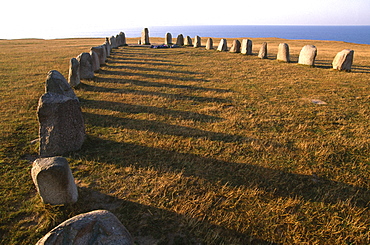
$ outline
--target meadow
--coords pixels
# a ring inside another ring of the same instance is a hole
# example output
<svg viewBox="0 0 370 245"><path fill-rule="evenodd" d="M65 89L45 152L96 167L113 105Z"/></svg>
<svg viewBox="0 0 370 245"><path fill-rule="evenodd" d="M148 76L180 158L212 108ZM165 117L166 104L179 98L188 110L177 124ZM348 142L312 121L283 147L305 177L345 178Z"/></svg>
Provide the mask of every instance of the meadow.
<svg viewBox="0 0 370 245"><path fill-rule="evenodd" d="M130 232L138 245L151 244L370 244L370 131L370 46L343 42L304 40L286 40L274 38L252 38L254 55L250 56L201 48L186 47L169 49L153 49L137 46L126 46L115 49L94 79L84 81L75 91L80 100L85 122L87 137L81 150L66 155L79 190L79 200L75 204L53 206L42 203L33 184L30 173L32 163L38 156L38 122L36 114L38 99L44 92L46 75L49 70L59 70L67 79L69 59L102 43L104 39L0 40L1 125L0 166L0 244L33 244L55 226L74 215L98 209L106 209L114 213ZM351 73L331 70L331 63L336 53L346 48L354 49L355 55ZM305 44L313 44L319 49L315 68L297 64L299 52ZM292 63L283 63L275 60L278 45L282 42L289 43ZM268 44L269 58L263 60L256 57L260 46L265 40ZM163 38L151 38L152 43L163 43ZM139 38L128 38L128 44L135 44ZM214 38L215 49L220 39ZM204 46L207 38L201 38ZM233 39L228 39L229 48Z"/></svg>

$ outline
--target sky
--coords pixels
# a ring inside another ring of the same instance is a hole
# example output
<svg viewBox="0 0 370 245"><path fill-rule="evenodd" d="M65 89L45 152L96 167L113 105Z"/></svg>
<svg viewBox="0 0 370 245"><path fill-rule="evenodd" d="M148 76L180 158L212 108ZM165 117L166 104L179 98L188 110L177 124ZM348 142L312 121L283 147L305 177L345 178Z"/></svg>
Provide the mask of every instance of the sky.
<svg viewBox="0 0 370 245"><path fill-rule="evenodd" d="M51 1L41 0L26 1L12 0L3 5L0 10L0 39L31 38L46 38L75 37L82 33L89 33L93 32L119 29L123 31L127 28L137 27L199 25L370 25L370 0L312 0L308 1L294 0L256 0L251 2L246 0L222 1L209 0L193 1L165 1L133 0L129 1L119 0L98 1L94 0L55 0Z"/></svg>

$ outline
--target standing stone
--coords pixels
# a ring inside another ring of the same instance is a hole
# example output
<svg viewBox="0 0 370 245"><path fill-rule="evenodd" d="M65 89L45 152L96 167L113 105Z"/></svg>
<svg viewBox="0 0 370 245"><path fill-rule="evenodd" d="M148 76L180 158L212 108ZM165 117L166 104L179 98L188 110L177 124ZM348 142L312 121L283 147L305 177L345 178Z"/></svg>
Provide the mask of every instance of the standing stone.
<svg viewBox="0 0 370 245"><path fill-rule="evenodd" d="M141 44L144 45L150 45L149 36L149 32L148 28L144 28L141 34Z"/></svg>
<svg viewBox="0 0 370 245"><path fill-rule="evenodd" d="M262 59L267 59L268 57L267 42L264 42L261 47L258 54L258 57Z"/></svg>
<svg viewBox="0 0 370 245"><path fill-rule="evenodd" d="M176 45L180 46L184 46L184 38L182 34L179 34L177 37L176 41Z"/></svg>
<svg viewBox="0 0 370 245"><path fill-rule="evenodd" d="M62 157L50 157L46 158L39 158L34 161L31 171L31 175L34 183L39 194L43 202L49 204L54 205L58 205L77 202L78 197L78 193L76 185L70 168L66 159Z"/></svg>
<svg viewBox="0 0 370 245"><path fill-rule="evenodd" d="M121 46L127 46L127 44L125 34L124 32L120 32L119 35L121 39L120 47Z"/></svg>
<svg viewBox="0 0 370 245"><path fill-rule="evenodd" d="M248 39L243 39L242 42L241 53L244 54L248 55L252 55L252 40Z"/></svg>
<svg viewBox="0 0 370 245"><path fill-rule="evenodd" d="M240 53L241 45L240 41L238 40L233 40L232 46L231 47L229 51L229 52L236 53Z"/></svg>
<svg viewBox="0 0 370 245"><path fill-rule="evenodd" d="M289 48L288 44L284 43L280 43L278 49L277 60L285 62L290 62L290 57Z"/></svg>
<svg viewBox="0 0 370 245"><path fill-rule="evenodd" d="M192 46L192 38L191 40L190 36L186 36L184 44L186 46Z"/></svg>
<svg viewBox="0 0 370 245"><path fill-rule="evenodd" d="M201 47L201 40L200 36L196 35L198 36L195 36L194 40L194 44L193 47L196 48Z"/></svg>
<svg viewBox="0 0 370 245"><path fill-rule="evenodd" d="M70 62L69 69L68 83L69 83L71 87L77 87L80 83L79 67L79 63L77 59L75 58L71 58Z"/></svg>
<svg viewBox="0 0 370 245"><path fill-rule="evenodd" d="M298 64L313 66L314 66L316 55L317 57L317 48L313 45L305 45L300 52L299 58L298 60Z"/></svg>
<svg viewBox="0 0 370 245"><path fill-rule="evenodd" d="M79 62L80 66L80 79L90 79L94 78L94 72L92 64L92 59L90 54L85 52L83 53L82 53L76 58Z"/></svg>
<svg viewBox="0 0 370 245"><path fill-rule="evenodd" d="M163 44L170 45L172 44L172 34L170 33L166 33L165 38L165 43Z"/></svg>
<svg viewBox="0 0 370 245"><path fill-rule="evenodd" d="M49 71L46 83L46 93L41 96L39 100L37 111L39 123L39 128L40 148L39 153L41 157L62 155L68 152L79 150L83 143L85 136L85 126L79 101L73 90L64 77L57 71Z"/></svg>
<svg viewBox="0 0 370 245"><path fill-rule="evenodd" d="M118 47L116 37L112 36L109 38L109 42L113 50L114 49Z"/></svg>
<svg viewBox="0 0 370 245"><path fill-rule="evenodd" d="M221 39L217 49L217 51L227 51L227 40L225 39Z"/></svg>
<svg viewBox="0 0 370 245"><path fill-rule="evenodd" d="M109 57L111 52L111 46L109 42L109 38L106 38L106 39L103 45L106 49L107 57Z"/></svg>
<svg viewBox="0 0 370 245"><path fill-rule="evenodd" d="M105 65L106 63L107 56L106 49L103 45L101 45L99 46L93 47L89 50L96 52L99 58L100 65Z"/></svg>
<svg viewBox="0 0 370 245"><path fill-rule="evenodd" d="M342 70L347 71L351 71L351 67L353 62L354 54L354 50L348 49L344 49L336 55L332 63L334 69L342 71Z"/></svg>
<svg viewBox="0 0 370 245"><path fill-rule="evenodd" d="M212 38L208 38L207 41L206 46L206 50L210 50L213 49L213 39Z"/></svg>
<svg viewBox="0 0 370 245"><path fill-rule="evenodd" d="M73 217L65 221L50 231L35 244L38 245L61 245L65 244L82 245L92 244L93 245L101 244L110 245L134 245L133 240L129 232L114 214L106 210L96 210L90 212L81 214Z"/></svg>
<svg viewBox="0 0 370 245"><path fill-rule="evenodd" d="M100 63L98 54L92 50L91 49L90 53L92 60L93 70L94 72L98 72L100 69Z"/></svg>

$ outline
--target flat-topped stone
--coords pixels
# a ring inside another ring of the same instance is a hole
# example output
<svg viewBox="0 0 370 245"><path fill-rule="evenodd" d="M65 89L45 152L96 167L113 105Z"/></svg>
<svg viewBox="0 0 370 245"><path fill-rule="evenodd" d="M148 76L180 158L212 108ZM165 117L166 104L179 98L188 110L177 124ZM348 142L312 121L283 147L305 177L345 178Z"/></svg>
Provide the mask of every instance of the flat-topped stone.
<svg viewBox="0 0 370 245"><path fill-rule="evenodd" d="M342 71L351 71L351 67L353 62L354 54L354 50L348 49L344 49L336 55L332 63L334 69Z"/></svg>
<svg viewBox="0 0 370 245"><path fill-rule="evenodd" d="M313 45L305 45L300 52L299 58L298 60L298 64L306 65L310 66L314 66L316 55L317 57L317 48Z"/></svg>

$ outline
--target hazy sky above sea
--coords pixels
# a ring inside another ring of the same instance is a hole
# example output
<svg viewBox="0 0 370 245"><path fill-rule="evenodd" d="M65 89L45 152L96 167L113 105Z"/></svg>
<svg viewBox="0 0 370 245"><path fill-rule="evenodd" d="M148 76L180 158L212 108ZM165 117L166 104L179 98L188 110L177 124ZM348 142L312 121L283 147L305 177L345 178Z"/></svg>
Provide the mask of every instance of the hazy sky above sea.
<svg viewBox="0 0 370 245"><path fill-rule="evenodd" d="M1 25L0 30L0 38L4 39L23 38L53 38L75 36L81 33L85 33L118 29L123 31L127 28L138 27L190 25L370 25L370 0L312 0L308 1L292 0L262 0L249 2L245 0L225 1L211 1L207 0L197 1L157 1L141 0L135 1L113 0L104 1L88 0L78 0L48 1L44 0L22 1L8 1L1 7L0 14Z"/></svg>

